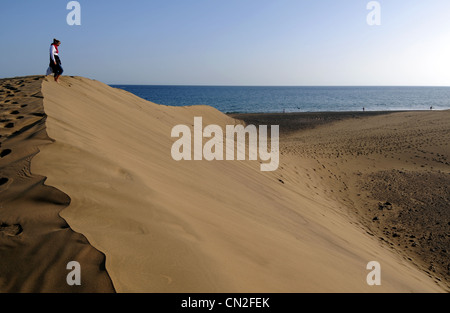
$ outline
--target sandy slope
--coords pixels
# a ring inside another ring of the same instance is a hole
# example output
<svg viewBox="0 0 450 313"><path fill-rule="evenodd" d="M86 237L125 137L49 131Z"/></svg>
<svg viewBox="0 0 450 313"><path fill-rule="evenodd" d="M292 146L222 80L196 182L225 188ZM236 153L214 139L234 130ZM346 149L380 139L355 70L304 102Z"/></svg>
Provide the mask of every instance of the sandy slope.
<svg viewBox="0 0 450 313"><path fill-rule="evenodd" d="M53 143L46 133L45 118L41 88L43 76L32 76L0 80L0 109L1 114L0 131L0 292L114 292L113 286L104 268L105 256L90 245L84 236L74 232L59 215L60 211L70 203L70 197L53 187L45 184L45 178L30 171L30 164L39 150L38 146ZM65 280L68 274L67 265L72 260L77 260L84 267L81 286L69 286Z"/></svg>
<svg viewBox="0 0 450 313"><path fill-rule="evenodd" d="M450 243L450 111L427 111L396 113L375 117L361 117L310 130L289 134L283 140L282 150L290 160L287 167L310 163L307 180L313 192L321 192L321 196L334 199L355 214L372 236L380 240L385 246L399 254L406 260L415 265L446 290L450 290L450 265L449 261ZM296 185L295 176L290 180L286 178L286 182Z"/></svg>
<svg viewBox="0 0 450 313"><path fill-rule="evenodd" d="M178 124L192 125L194 116L202 116L205 124L235 124L234 120L208 106L175 108L152 104L128 93L88 79L63 77L59 85L50 80L43 83L44 106L48 118L46 123L48 135L56 140L53 144L44 146L32 162L32 171L48 177L47 183L70 195L72 202L61 214L72 228L86 236L91 244L106 255L106 268L118 292L379 292L442 291L431 279L402 258L384 247L357 224L338 201L315 194L307 187L289 186L279 181L280 177L295 176L295 168L285 169L289 159L282 155L283 168L273 173L260 173L258 162L221 161L217 162L198 161L178 162L171 159L170 149L174 140L170 136L171 128ZM382 264L382 287L369 287L366 283L366 264L374 259Z"/></svg>

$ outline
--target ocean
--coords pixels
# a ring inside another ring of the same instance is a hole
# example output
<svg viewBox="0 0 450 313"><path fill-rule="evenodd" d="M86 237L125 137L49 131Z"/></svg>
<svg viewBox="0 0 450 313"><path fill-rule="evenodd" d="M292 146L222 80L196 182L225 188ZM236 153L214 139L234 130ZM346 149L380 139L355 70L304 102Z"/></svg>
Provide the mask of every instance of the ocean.
<svg viewBox="0 0 450 313"><path fill-rule="evenodd" d="M279 87L227 86L170 86L148 85L110 85L114 87L123 89L149 101L159 104L174 106L207 105L212 106L225 113L254 113L297 112L350 111L376 111L419 110L441 110L450 109L450 87Z"/></svg>

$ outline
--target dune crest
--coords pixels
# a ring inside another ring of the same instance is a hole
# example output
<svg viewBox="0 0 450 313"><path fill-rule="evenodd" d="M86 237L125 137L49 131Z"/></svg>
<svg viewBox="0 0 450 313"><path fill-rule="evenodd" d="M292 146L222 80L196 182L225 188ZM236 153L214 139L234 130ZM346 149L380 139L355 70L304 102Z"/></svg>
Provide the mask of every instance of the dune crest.
<svg viewBox="0 0 450 313"><path fill-rule="evenodd" d="M39 154L39 147L53 143L46 131L46 120L41 89L43 76L30 76L0 80L0 105L2 118L0 124L0 292L29 292L115 292L111 282L104 268L105 256L93 248L82 234L74 232L59 214L70 202L70 197L46 182L46 177L38 175L30 169L35 157ZM67 263L75 259L81 263L84 269L83 284L74 286L67 285Z"/></svg>
<svg viewBox="0 0 450 313"><path fill-rule="evenodd" d="M332 199L312 196L307 190L294 189L282 183L283 163L290 161L281 155L280 168L277 172L261 172L257 161L174 161L171 156L171 129L178 124L192 125L195 116L202 116L205 124L233 125L239 122L208 106L182 107L167 107L146 101L124 91L112 88L102 83L79 77L62 77L60 85L46 79L42 84L47 132L55 143L43 146L32 164L32 171L48 177L47 183L68 194L73 202L60 213L72 229L85 235L91 244L106 255L106 268L117 292L431 292L442 291L431 279L374 240L343 211L340 204ZM382 265L382 286L371 287L366 284L366 264L376 260Z"/></svg>

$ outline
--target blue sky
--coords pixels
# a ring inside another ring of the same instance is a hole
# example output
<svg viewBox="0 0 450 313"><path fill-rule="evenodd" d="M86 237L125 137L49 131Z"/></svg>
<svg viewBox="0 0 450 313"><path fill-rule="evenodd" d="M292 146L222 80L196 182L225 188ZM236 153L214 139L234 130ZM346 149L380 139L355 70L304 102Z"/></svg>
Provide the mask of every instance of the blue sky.
<svg viewBox="0 0 450 313"><path fill-rule="evenodd" d="M0 53L0 77L44 74L48 64L48 48L53 37L62 40L60 52L66 75L80 75L113 84L255 85L377 85L450 86L450 0L381 0L381 26L369 26L366 21L368 0L127 0L81 0L81 26L69 26L66 21L68 0L2 0L0 12L0 35L2 46Z"/></svg>

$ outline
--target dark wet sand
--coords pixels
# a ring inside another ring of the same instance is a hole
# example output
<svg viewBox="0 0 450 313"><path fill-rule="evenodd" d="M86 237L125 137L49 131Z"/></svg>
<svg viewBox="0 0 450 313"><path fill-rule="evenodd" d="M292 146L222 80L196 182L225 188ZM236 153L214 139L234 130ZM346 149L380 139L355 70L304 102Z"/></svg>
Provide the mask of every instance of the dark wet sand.
<svg viewBox="0 0 450 313"><path fill-rule="evenodd" d="M257 125L280 125L280 134L285 134L302 130L314 128L321 125L346 119L358 119L364 117L375 116L393 113L401 111L374 111L358 112L310 112L288 113L252 113L238 114L240 113L227 114L230 116L244 121L248 124Z"/></svg>

